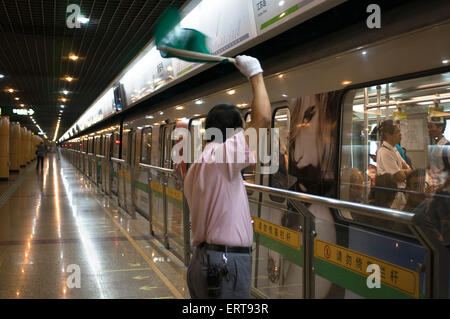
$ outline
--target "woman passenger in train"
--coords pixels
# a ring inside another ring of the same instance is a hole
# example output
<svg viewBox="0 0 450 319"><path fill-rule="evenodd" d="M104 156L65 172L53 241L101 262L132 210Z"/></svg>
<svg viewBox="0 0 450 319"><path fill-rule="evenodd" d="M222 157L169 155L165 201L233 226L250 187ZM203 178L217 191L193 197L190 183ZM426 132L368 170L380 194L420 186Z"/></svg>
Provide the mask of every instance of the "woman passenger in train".
<svg viewBox="0 0 450 319"><path fill-rule="evenodd" d="M401 140L401 133L398 125L394 124L393 120L385 120L380 127L382 141L382 145L377 152L377 175L391 174L397 184L397 188L402 189L406 188L406 177L410 174L411 170L409 166L401 156L395 146L396 144L400 144ZM400 210L406 205L406 198L402 192L397 192L396 199L392 208Z"/></svg>

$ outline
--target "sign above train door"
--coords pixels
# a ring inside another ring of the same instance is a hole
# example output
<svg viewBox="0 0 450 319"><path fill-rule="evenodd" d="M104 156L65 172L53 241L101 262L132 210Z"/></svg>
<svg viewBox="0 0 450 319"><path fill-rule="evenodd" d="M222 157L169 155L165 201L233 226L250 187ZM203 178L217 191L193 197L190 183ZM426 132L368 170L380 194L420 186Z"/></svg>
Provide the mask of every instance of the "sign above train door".
<svg viewBox="0 0 450 319"><path fill-rule="evenodd" d="M277 28L282 25L286 26L286 29L305 21L343 2L343 0L286 0L253 0L253 9L255 16L255 20L258 36L270 30Z"/></svg>

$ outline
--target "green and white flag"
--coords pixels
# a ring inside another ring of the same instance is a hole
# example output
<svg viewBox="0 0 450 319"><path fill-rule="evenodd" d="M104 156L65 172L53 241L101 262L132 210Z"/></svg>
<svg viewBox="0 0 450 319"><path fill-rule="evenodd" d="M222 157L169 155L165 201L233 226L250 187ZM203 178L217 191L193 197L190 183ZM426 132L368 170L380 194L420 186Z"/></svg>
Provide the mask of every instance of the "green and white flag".
<svg viewBox="0 0 450 319"><path fill-rule="evenodd" d="M195 62L212 63L223 62L221 63L231 62L235 63L234 59L221 56L211 55L206 44L206 36L202 33L194 29L180 27L180 16L177 9L169 7L157 21L154 32L155 43L163 58L170 58L175 57L186 61Z"/></svg>

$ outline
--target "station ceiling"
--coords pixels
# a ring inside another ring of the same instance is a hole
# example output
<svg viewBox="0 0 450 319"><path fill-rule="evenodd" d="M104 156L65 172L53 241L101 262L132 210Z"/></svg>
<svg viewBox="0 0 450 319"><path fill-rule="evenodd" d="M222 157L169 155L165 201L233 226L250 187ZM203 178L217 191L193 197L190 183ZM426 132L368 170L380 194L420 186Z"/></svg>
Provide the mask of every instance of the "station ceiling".
<svg viewBox="0 0 450 319"><path fill-rule="evenodd" d="M0 0L0 105L3 114L15 107L30 107L35 110L34 119L51 140L53 140L60 110L63 110L58 136L64 133L151 39L154 25L157 19L168 6L180 7L189 0L159 0L155 1L133 0ZM68 28L67 19L74 11L66 12L70 4L77 4L81 9L79 21L86 22L82 17L90 20L86 23L80 23L79 27ZM12 115L11 120L21 122L37 134L38 130L29 117L25 116ZM68 58L71 54L79 57L75 60ZM70 82L64 80L68 76L74 79Z"/></svg>

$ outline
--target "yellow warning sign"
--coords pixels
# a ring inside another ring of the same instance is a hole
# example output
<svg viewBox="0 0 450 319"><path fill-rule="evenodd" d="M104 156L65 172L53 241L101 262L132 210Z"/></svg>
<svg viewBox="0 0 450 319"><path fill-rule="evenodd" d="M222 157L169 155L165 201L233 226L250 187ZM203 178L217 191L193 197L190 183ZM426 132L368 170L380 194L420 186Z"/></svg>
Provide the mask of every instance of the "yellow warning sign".
<svg viewBox="0 0 450 319"><path fill-rule="evenodd" d="M168 187L166 187L166 195L177 200L182 201L183 199L183 194L181 191ZM151 189L161 193L163 192L163 188L162 184L157 183L152 181L151 184Z"/></svg>
<svg viewBox="0 0 450 319"><path fill-rule="evenodd" d="M182 192L172 188L167 188L166 191L167 196L171 197L177 200L181 201L183 200L183 196Z"/></svg>
<svg viewBox="0 0 450 319"><path fill-rule="evenodd" d="M254 231L276 240L284 244L294 248L300 251L300 232L295 231L291 229L277 225L257 217L252 216L254 223Z"/></svg>
<svg viewBox="0 0 450 319"><path fill-rule="evenodd" d="M152 181L151 184L151 189L162 193L163 190L163 186L160 184Z"/></svg>
<svg viewBox="0 0 450 319"><path fill-rule="evenodd" d="M366 271L369 264L377 264L380 268L381 274L381 284L384 284L411 296L418 298L419 296L419 276L418 272L399 266L390 263L343 247L320 240L316 238L314 242L314 256L326 261L359 274L366 278L371 274Z"/></svg>

